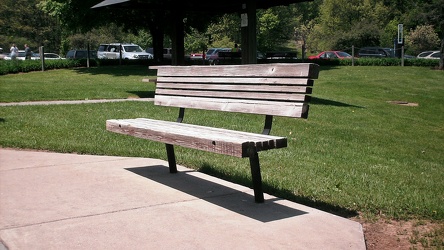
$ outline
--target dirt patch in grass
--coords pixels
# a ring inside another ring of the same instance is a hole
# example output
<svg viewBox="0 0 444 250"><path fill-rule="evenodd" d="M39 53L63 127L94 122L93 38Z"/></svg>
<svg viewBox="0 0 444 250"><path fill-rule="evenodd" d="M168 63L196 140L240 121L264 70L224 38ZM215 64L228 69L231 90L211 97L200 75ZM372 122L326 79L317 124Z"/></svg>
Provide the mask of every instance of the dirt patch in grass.
<svg viewBox="0 0 444 250"><path fill-rule="evenodd" d="M363 221L359 219L354 219L362 224L366 242L367 250L394 249L444 249L444 222L433 222L420 220L402 221L379 219L373 222L367 221Z"/></svg>
<svg viewBox="0 0 444 250"><path fill-rule="evenodd" d="M388 101L388 103L393 104L404 106L410 106L415 107L420 105L418 103L414 103L406 101Z"/></svg>

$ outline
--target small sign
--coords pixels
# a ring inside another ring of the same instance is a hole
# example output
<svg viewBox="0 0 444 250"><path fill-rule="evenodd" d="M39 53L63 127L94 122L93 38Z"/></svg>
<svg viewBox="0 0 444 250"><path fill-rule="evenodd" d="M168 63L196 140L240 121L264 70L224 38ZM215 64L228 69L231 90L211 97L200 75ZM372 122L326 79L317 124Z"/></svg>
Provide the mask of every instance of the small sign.
<svg viewBox="0 0 444 250"><path fill-rule="evenodd" d="M399 44L403 44L403 24L398 24L398 36L397 43Z"/></svg>
<svg viewBox="0 0 444 250"><path fill-rule="evenodd" d="M242 13L241 16L241 27L247 27L248 25L248 17L247 13Z"/></svg>

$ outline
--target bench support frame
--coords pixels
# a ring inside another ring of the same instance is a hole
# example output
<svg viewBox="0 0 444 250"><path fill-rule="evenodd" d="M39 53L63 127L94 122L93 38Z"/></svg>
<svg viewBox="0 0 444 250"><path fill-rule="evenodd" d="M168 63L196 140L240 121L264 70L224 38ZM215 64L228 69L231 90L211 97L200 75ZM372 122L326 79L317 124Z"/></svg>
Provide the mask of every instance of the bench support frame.
<svg viewBox="0 0 444 250"><path fill-rule="evenodd" d="M258 154L254 147L250 147L249 152L249 157L251 172L253 185L255 201L257 203L263 203L264 201L264 197L262 187L262 179L260 170L260 166Z"/></svg>
<svg viewBox="0 0 444 250"><path fill-rule="evenodd" d="M248 150L252 179L254 192L255 202L258 203L264 203L264 198L262 186L262 179L261 175L259 158L258 153L254 146L250 146ZM175 154L174 149L174 145L170 144L165 144L166 148L167 155L170 173L177 173L177 167ZM272 120L273 116L269 115L266 115L263 133L261 133L267 135L270 133L272 125ZM178 124L182 122L184 118L185 108L179 108L179 114L177 120Z"/></svg>

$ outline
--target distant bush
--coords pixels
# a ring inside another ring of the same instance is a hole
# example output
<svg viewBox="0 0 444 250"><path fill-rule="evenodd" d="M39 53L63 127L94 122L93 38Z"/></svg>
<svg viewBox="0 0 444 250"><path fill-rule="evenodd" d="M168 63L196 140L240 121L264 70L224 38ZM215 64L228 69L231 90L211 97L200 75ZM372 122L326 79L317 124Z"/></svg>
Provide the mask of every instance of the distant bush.
<svg viewBox="0 0 444 250"><path fill-rule="evenodd" d="M0 75L15 73L37 71L42 71L42 65L40 60L0 60ZM86 66L86 60L45 60L45 70L65 68L69 68ZM94 60L90 60L90 64L97 65Z"/></svg>

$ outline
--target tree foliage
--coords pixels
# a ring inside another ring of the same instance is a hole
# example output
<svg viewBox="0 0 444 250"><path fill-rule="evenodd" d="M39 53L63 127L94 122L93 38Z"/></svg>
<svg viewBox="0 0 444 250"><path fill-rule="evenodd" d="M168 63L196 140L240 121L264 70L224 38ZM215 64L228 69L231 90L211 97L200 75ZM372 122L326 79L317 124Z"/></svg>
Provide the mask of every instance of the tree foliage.
<svg viewBox="0 0 444 250"><path fill-rule="evenodd" d="M433 49L434 50L438 48L440 44L440 40L432 25L419 25L413 30L409 32L408 36L406 36L406 42L409 47L417 54L422 51L429 50Z"/></svg>
<svg viewBox="0 0 444 250"><path fill-rule="evenodd" d="M315 0L310 2L306 2L257 11L257 31L258 49L264 51L279 50L290 45L287 41L292 41L303 50L307 47L310 52L318 52L322 50L347 50L351 47L376 46L391 47L397 35L397 25L403 23L408 52L415 54L424 49L438 46L442 52L444 48L444 0ZM176 13L168 11L158 11L142 9L114 8L90 9L101 0L2 0L0 7L0 47L7 48L13 43L21 44L28 43L34 49L42 45L54 52L62 51L78 46L85 47L87 43L93 47L105 42L134 42L144 47L153 46L159 48L171 45L170 39L173 30L170 22L163 21L176 18ZM185 46L187 52L198 52L212 46L231 47L236 43L241 44L239 13L220 16L208 11L208 13L188 13L183 17L186 35ZM436 37L431 34L437 34L441 44L433 45ZM427 35L427 39L421 39L419 34Z"/></svg>
<svg viewBox="0 0 444 250"><path fill-rule="evenodd" d="M258 21L257 24L258 28L257 35L258 45L258 49L262 51L267 51L274 50L278 48L284 44L293 37L296 20L293 15L291 8L281 7L275 7L270 9L262 10L258 11L257 17Z"/></svg>
<svg viewBox="0 0 444 250"><path fill-rule="evenodd" d="M39 0L2 0L0 7L0 47L7 48L14 42L21 50L26 42L33 50L38 51L38 46L44 46L51 50L58 48L60 41L59 36L60 32L59 23L56 19L46 15L43 11L39 10L36 6Z"/></svg>

